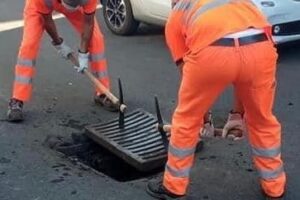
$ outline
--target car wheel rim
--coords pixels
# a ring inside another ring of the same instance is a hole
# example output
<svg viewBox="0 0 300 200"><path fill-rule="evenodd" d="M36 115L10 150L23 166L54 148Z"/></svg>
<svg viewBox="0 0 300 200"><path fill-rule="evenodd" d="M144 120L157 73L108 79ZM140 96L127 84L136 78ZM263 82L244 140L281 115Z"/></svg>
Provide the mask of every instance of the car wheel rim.
<svg viewBox="0 0 300 200"><path fill-rule="evenodd" d="M108 21L114 29L119 29L124 25L126 16L126 6L124 2L124 0L107 0L106 9L107 10L105 10Z"/></svg>

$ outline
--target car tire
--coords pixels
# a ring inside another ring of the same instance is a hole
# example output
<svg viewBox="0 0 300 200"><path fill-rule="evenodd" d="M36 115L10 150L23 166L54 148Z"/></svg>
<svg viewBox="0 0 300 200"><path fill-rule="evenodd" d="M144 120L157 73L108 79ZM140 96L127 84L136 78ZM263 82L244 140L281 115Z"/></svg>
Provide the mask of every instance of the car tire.
<svg viewBox="0 0 300 200"><path fill-rule="evenodd" d="M103 14L107 27L114 33L118 35L130 35L134 33L137 29L139 25L139 22L135 20L133 14L131 5L130 0L104 0L102 1L103 7Z"/></svg>

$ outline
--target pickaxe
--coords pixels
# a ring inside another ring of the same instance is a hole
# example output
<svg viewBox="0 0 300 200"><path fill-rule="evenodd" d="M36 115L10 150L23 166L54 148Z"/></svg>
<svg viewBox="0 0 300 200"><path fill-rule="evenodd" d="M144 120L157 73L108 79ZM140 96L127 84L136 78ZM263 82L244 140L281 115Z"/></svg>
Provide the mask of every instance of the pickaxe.
<svg viewBox="0 0 300 200"><path fill-rule="evenodd" d="M93 76L93 74L86 69L84 69L83 73L88 77L95 86L107 96L107 98L111 100L118 109L120 113L120 117L122 112L123 119L124 117L124 113L127 107L123 102L123 96L121 96L121 101L106 88L98 79ZM76 58L74 54L75 53L72 53L68 55L69 60L76 66L79 66L78 60ZM119 84L120 86L120 82L119 80ZM121 88L120 90L122 90Z"/></svg>
<svg viewBox="0 0 300 200"><path fill-rule="evenodd" d="M162 137L163 144L166 150L168 151L169 142L168 138L168 134L166 134L171 132L171 125L167 124L166 126L164 123L161 114L159 106L158 98L155 95L155 104L157 116L157 122L158 120L157 128L160 134L161 134L161 139ZM202 150L204 145L203 141L201 139L197 144L196 148L196 152L198 152Z"/></svg>
<svg viewBox="0 0 300 200"><path fill-rule="evenodd" d="M167 133L164 129L164 124L161 114L159 106L159 104L157 96L155 96L155 105L157 117L158 123L158 127L157 127L162 139L163 144L166 150L168 150L169 141L168 138Z"/></svg>

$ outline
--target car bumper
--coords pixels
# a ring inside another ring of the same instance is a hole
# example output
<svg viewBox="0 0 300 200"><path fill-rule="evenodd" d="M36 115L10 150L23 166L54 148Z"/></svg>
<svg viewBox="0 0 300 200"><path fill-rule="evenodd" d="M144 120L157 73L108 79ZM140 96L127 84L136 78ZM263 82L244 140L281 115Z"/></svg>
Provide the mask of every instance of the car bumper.
<svg viewBox="0 0 300 200"><path fill-rule="evenodd" d="M285 36L300 35L300 19L299 21L287 22L286 23L274 24L273 27L272 32L274 36Z"/></svg>
<svg viewBox="0 0 300 200"><path fill-rule="evenodd" d="M275 42L278 43L282 43L300 39L300 19L299 21L285 22L287 23L274 24L272 28L272 34Z"/></svg>

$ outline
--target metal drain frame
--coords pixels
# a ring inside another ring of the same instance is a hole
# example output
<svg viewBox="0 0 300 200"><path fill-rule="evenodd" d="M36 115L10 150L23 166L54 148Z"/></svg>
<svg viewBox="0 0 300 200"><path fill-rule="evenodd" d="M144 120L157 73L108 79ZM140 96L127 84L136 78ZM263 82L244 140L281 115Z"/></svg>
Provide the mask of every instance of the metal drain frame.
<svg viewBox="0 0 300 200"><path fill-rule="evenodd" d="M161 137L161 135L157 129L157 118L150 113L141 109L137 109L125 115L123 128L119 126L119 117L107 122L89 125L85 127L87 136L116 155L117 156L140 171L145 172L161 167L163 167L167 159L167 152Z"/></svg>

